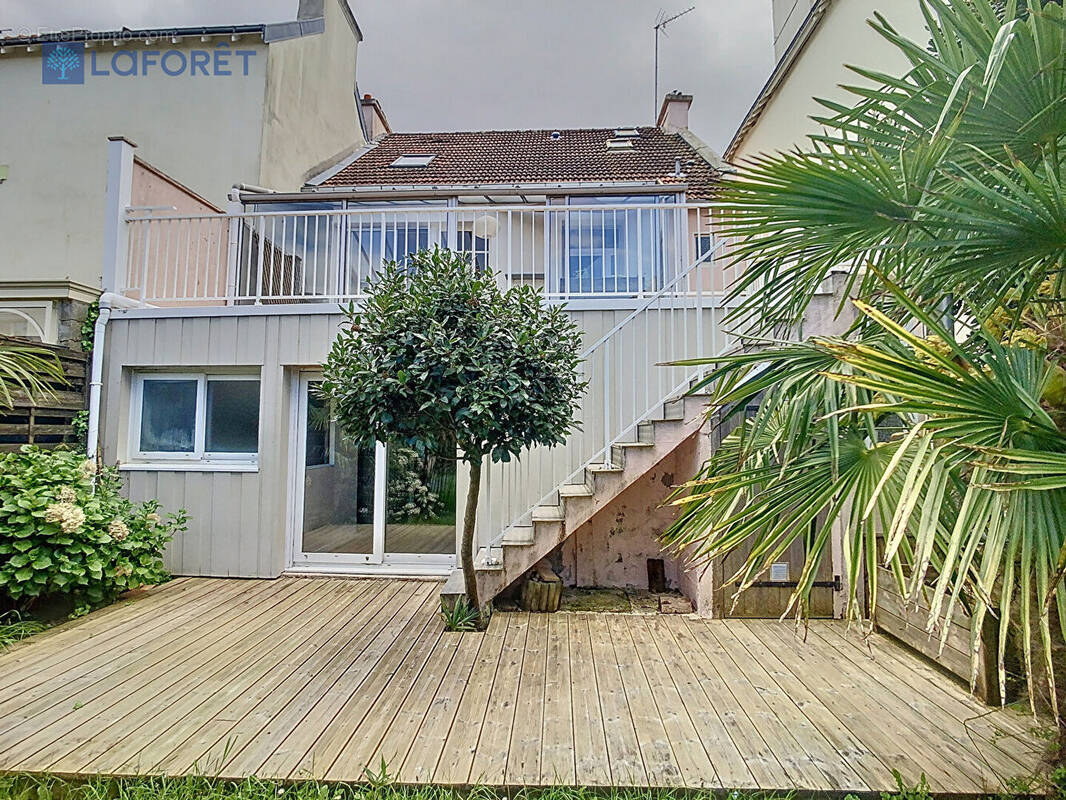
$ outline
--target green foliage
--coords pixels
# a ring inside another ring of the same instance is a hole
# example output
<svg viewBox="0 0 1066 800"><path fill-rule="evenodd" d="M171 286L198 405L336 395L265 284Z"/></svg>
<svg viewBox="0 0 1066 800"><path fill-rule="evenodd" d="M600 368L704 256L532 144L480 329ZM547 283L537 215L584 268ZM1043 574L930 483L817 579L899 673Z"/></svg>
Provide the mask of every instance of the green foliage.
<svg viewBox="0 0 1066 800"><path fill-rule="evenodd" d="M347 310L347 322L335 341L324 366L323 394L333 402L333 412L346 433L365 446L379 440L401 444L419 452L454 458L458 447L464 459L479 462L486 454L496 461L508 461L529 446L560 444L574 427L573 409L585 387L577 375L580 333L560 306L547 306L538 291L525 285L501 291L494 276L476 270L462 254L436 249L413 254L404 265L388 265L374 282L363 305Z"/></svg>
<svg viewBox="0 0 1066 800"><path fill-rule="evenodd" d="M346 310L347 321L335 340L325 364L322 389L343 432L361 446L382 441L414 450L418 455L452 459L457 455L470 465L470 480L462 535L461 558L469 607L479 610L473 557L474 527L483 460L508 461L529 447L560 445L575 427L574 410L586 386L578 374L581 334L560 305L547 305L539 291L526 285L501 291L496 276L478 270L464 254L436 248L411 255L403 264L388 264L373 282L362 305Z"/></svg>
<svg viewBox="0 0 1066 800"><path fill-rule="evenodd" d="M433 784L399 785L390 780L378 780L387 769L382 765L366 782L358 784L330 783L310 781L282 782L253 778L237 781L194 776L175 778L157 777L97 778L75 783L52 777L12 774L0 777L0 796L8 800L714 800L723 796L721 790L648 789L607 787L559 786L497 790L478 785L470 787L447 787ZM900 781L900 791L881 793L882 800L927 800L931 796L923 776L920 785L911 787ZM728 800L792 800L793 792L728 791ZM857 795L846 795L844 800L857 800Z"/></svg>
<svg viewBox="0 0 1066 800"><path fill-rule="evenodd" d="M71 420L71 430L76 442L82 443L83 447L87 440L88 424L88 419L89 415L88 410L84 409L75 414Z"/></svg>
<svg viewBox="0 0 1066 800"><path fill-rule="evenodd" d="M720 195L729 232L743 239L735 256L749 265L743 279L731 288L735 297L758 286L732 315L767 333L798 320L829 271L848 264L873 265L930 309L947 296L982 314L1016 291L1027 301L1049 274L1059 276L1066 247L1066 204L1060 179L1066 127L1066 17L1061 4L1049 3L1033 14L1020 14L1014 1L997 10L988 0L961 3L921 0L932 40L910 41L879 16L872 26L911 66L903 77L854 67L856 75L881 87L852 86L853 104L821 101L829 113L817 119L826 132L813 137L808 151L758 157L745 165ZM882 290L874 270L852 270L848 279L857 295L870 298Z"/></svg>
<svg viewBox="0 0 1066 800"><path fill-rule="evenodd" d="M37 402L52 395L52 385L63 385L67 382L60 363L53 353L38 347L4 344L0 348L0 407L11 408L15 402L14 393L18 392Z"/></svg>
<svg viewBox="0 0 1066 800"><path fill-rule="evenodd" d="M406 447L393 447L389 453L387 489L387 504L390 522L406 522L437 517L444 508L439 496L433 492L428 484L423 461L414 450Z"/></svg>
<svg viewBox="0 0 1066 800"><path fill-rule="evenodd" d="M107 603L123 592L168 579L160 555L176 531L184 530L186 517L183 511L161 517L155 500L135 505L121 495L118 471L108 467L96 472L93 462L80 453L63 450L44 450L28 445L16 452L0 455L0 591L21 607L27 607L39 596L51 593L71 596L84 607Z"/></svg>
<svg viewBox="0 0 1066 800"><path fill-rule="evenodd" d="M1066 138L1066 15L1061 4L921 1L932 41L908 41L880 17L873 26L911 65L903 77L855 69L879 88L852 87L853 104L823 102L828 111L807 152L762 156L743 166L722 193L722 217L739 242L745 276L731 289L741 302L733 318L746 323L758 348L705 362L712 365L716 413L735 429L693 482L674 497L682 513L665 537L673 546L711 556L751 548L736 577L745 589L791 546L801 541L808 556L791 601L801 616L836 523L843 532L843 556L851 619L863 618L859 589L876 611L878 564L886 566L904 597L929 601L928 629L946 639L955 610L968 610L978 633L989 614L1000 623L999 684L1005 685L1007 642L1020 640L1033 706L1041 694L1056 707L1054 637L1066 638L1066 188L1062 183ZM759 340L796 323L827 276L838 269L862 314L846 335L792 343Z"/></svg>
<svg viewBox="0 0 1066 800"><path fill-rule="evenodd" d="M95 301L87 307L85 319L82 322L80 328L80 345L82 350L88 354L92 354L93 350L95 335L95 325L100 313L100 308L99 301Z"/></svg>
<svg viewBox="0 0 1066 800"><path fill-rule="evenodd" d="M441 613L441 617L448 631L464 632L476 630L479 616L478 611L470 606L465 597L457 600L449 606L443 606Z"/></svg>
<svg viewBox="0 0 1066 800"><path fill-rule="evenodd" d="M12 611L5 614L0 614L0 653L15 643L42 631L47 627L44 623L35 620L24 618L18 611Z"/></svg>

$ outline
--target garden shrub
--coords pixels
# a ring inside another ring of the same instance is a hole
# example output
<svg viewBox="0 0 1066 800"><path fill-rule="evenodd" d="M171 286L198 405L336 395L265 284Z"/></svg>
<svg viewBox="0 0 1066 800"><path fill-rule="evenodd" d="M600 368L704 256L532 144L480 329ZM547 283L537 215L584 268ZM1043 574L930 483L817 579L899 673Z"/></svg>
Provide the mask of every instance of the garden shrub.
<svg viewBox="0 0 1066 800"><path fill-rule="evenodd" d="M76 451L44 450L26 444L17 452L0 455L0 593L5 594L20 608L27 608L43 595L64 595L72 598L80 609L109 602L125 591L168 580L161 557L164 548L176 532L185 529L185 511L161 515L156 500L135 504L120 494L120 479L114 467L96 470L95 463Z"/></svg>

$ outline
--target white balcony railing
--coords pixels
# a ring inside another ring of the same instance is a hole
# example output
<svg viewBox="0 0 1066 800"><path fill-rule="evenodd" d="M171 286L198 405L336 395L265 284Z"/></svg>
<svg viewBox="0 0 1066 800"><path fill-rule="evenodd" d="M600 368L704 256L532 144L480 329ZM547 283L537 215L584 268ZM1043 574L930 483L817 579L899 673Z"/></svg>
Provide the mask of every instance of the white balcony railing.
<svg viewBox="0 0 1066 800"><path fill-rule="evenodd" d="M676 294L696 291L691 280L676 280L710 245L710 213L708 205L647 203L568 205L463 206L393 205L323 209L310 202L272 210L268 204L241 214L168 216L141 214L127 217L125 270L119 269L118 291L149 305L237 305L313 302L345 302L360 298L384 262L406 259L412 252L437 245L464 252L479 266L498 274L503 285L530 284L542 289L548 299L603 298L649 298L666 291ZM718 294L729 282L722 270L701 273L701 291Z"/></svg>

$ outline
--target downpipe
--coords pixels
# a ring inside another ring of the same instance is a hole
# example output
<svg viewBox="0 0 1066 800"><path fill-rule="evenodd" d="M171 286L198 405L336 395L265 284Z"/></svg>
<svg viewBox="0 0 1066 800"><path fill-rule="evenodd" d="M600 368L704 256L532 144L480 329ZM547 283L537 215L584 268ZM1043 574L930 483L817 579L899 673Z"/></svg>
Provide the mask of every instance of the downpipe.
<svg viewBox="0 0 1066 800"><path fill-rule="evenodd" d="M99 299L99 314L94 326L91 370L89 390L86 455L90 459L96 461L99 442L100 409L106 328L113 309L140 307L142 304L124 296L106 291Z"/></svg>

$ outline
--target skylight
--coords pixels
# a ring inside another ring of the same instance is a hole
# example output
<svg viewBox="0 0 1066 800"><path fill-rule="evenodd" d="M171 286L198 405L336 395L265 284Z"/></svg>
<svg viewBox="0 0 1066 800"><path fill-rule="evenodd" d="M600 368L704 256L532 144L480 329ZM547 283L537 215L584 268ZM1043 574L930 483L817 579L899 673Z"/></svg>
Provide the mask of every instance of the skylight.
<svg viewBox="0 0 1066 800"><path fill-rule="evenodd" d="M631 139L609 139L606 144L608 150L616 150L633 149L633 143Z"/></svg>
<svg viewBox="0 0 1066 800"><path fill-rule="evenodd" d="M614 130L614 136L618 138L635 138L639 137L639 131L635 128L619 128Z"/></svg>
<svg viewBox="0 0 1066 800"><path fill-rule="evenodd" d="M423 167L428 166L435 156L434 154L402 154L389 165L393 167Z"/></svg>

